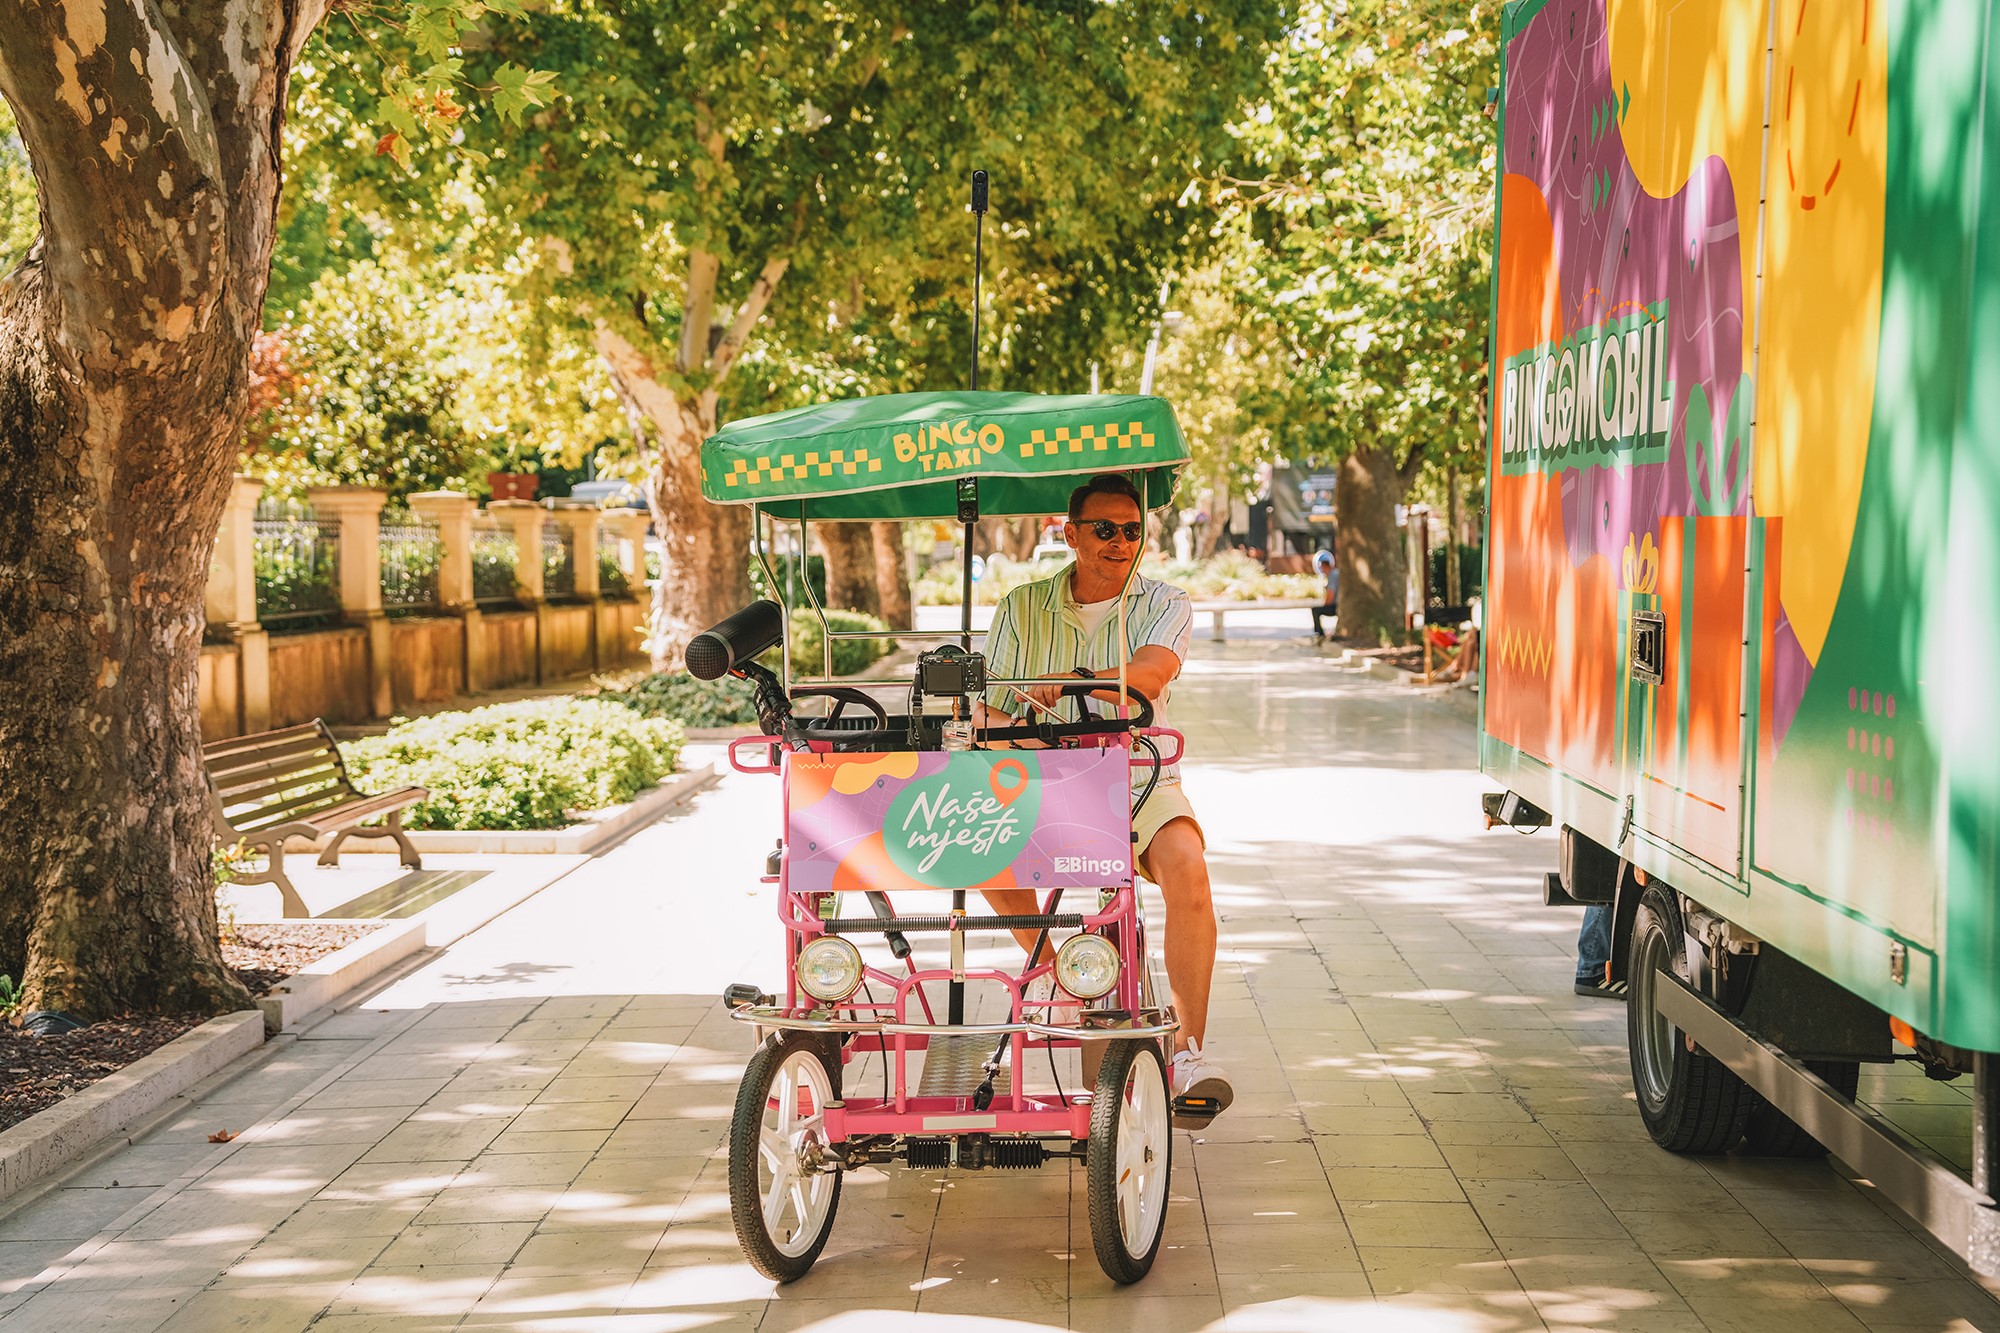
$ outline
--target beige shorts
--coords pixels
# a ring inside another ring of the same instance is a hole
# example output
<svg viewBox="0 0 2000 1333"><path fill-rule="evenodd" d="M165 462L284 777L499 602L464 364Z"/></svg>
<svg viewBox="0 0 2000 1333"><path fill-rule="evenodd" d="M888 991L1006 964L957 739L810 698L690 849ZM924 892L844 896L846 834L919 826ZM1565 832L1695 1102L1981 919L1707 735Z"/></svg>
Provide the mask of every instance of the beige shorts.
<svg viewBox="0 0 2000 1333"><path fill-rule="evenodd" d="M1134 816L1135 845L1138 849L1138 869L1149 879L1153 878L1145 863L1145 853L1160 830L1175 819L1185 818L1192 824L1205 850L1206 838L1180 783L1176 781L1159 785Z"/></svg>

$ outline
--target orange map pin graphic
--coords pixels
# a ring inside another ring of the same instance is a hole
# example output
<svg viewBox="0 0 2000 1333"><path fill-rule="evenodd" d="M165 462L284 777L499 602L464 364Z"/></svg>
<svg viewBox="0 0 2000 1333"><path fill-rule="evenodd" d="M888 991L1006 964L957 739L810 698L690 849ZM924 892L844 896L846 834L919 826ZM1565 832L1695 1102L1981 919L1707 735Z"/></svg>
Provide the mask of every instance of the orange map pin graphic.
<svg viewBox="0 0 2000 1333"><path fill-rule="evenodd" d="M1027 789L1028 773L1025 762L1015 759L1008 759L995 764L991 771L989 780L992 790L1004 807L1010 805Z"/></svg>

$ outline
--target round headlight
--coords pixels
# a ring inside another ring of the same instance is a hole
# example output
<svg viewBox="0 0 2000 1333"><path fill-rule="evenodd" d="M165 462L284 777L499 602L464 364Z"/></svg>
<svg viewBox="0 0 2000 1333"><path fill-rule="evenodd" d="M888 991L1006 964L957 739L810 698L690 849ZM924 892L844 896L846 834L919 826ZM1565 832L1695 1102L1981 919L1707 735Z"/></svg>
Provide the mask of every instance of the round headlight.
<svg viewBox="0 0 2000 1333"><path fill-rule="evenodd" d="M1099 934L1077 934L1063 943L1056 956L1054 970L1058 984L1071 995L1081 999L1096 999L1110 992L1117 983L1121 966L1117 950L1109 940Z"/></svg>
<svg viewBox="0 0 2000 1333"><path fill-rule="evenodd" d="M822 936L807 943L800 951L795 966L795 974L801 988L815 999L825 1003L834 1003L845 999L857 989L863 977L863 961L857 948L847 940L833 936Z"/></svg>

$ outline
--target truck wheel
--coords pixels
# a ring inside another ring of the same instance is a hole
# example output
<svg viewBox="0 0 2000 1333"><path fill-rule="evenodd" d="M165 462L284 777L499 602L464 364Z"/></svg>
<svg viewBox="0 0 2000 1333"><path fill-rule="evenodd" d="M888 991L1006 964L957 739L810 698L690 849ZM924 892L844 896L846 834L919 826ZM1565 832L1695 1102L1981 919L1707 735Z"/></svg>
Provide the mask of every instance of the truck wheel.
<svg viewBox="0 0 2000 1333"><path fill-rule="evenodd" d="M1800 1158L1824 1157L1828 1150L1796 1122L1760 1097L1745 1127L1745 1148L1760 1155ZM1858 1060L1804 1060L1805 1067L1851 1101L1858 1089L1860 1066Z"/></svg>
<svg viewBox="0 0 2000 1333"><path fill-rule="evenodd" d="M1699 1154L1725 1153L1742 1137L1746 1122L1757 1103L1756 1094L1722 1063L1705 1052L1691 1050L1684 1034L1655 1009L1656 971L1689 979L1684 929L1676 895L1658 885L1647 888L1637 906L1631 935L1628 976L1628 1047L1640 1113L1653 1140L1668 1151Z"/></svg>

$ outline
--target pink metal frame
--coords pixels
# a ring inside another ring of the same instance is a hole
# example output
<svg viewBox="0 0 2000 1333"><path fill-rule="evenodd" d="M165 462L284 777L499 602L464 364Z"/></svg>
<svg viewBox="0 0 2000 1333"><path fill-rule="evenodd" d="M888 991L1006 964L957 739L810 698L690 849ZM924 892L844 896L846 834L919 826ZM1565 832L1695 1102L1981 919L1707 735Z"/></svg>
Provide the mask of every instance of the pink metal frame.
<svg viewBox="0 0 2000 1333"><path fill-rule="evenodd" d="M852 1136L920 1134L934 1137L975 1131L1088 1137L1091 1095L1087 1089L1062 1096L1025 1093L1017 1077L1008 1098L979 1113L971 1109L967 1097L917 1096L908 1091L908 1055L929 1046L928 1034L864 1032L853 1033L843 1048L845 1057L880 1051L892 1057L892 1094L887 1100L849 1095L825 1112L829 1142L840 1142ZM880 1001L853 998L829 1006L799 991L794 967L799 949L826 930L807 896L788 888L789 849L778 876L764 879L779 886L778 915L786 931L786 1014L796 1017L817 1013L849 1020L909 1023L908 1002L914 993L928 1023L935 1024L923 983L949 983L955 976L949 968L921 970L908 958L902 976L867 965L863 983L888 987L894 998ZM1112 937L1123 963L1115 992L1118 1006L1133 1015L1140 1012L1142 967L1131 964L1145 958L1144 926L1134 886L1124 886L1099 911L1083 913L1083 929ZM962 972L963 980L998 983L1010 991L1010 1023L1027 1022L1023 1007L1026 988L1036 979L1054 972L1052 961L1016 974L990 969ZM744 773L781 774L778 762L749 763L738 758L739 747L764 747L767 757L778 754L779 738L756 736L736 739L728 748L731 766ZM1011 1066L1019 1071L1028 1050L1079 1046L1080 1040L1009 1033ZM1160 759L1162 766L1178 761L1185 745L1181 734L1170 729L1150 728L1138 734L1173 740L1173 753ZM1052 890L1041 908L1046 915L1055 912L1060 894ZM1154 760L1134 754L1133 767L1150 768ZM783 816L789 833L789 794Z"/></svg>

